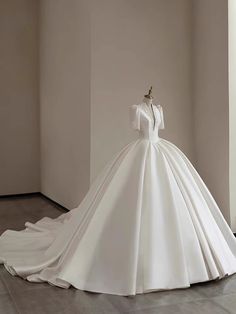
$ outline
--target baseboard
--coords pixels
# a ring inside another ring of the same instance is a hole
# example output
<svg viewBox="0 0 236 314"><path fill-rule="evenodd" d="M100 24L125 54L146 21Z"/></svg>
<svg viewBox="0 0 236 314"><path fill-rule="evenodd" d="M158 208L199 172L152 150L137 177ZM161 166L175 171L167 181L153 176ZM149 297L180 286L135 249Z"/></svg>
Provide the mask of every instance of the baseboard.
<svg viewBox="0 0 236 314"><path fill-rule="evenodd" d="M3 198L11 198L24 197L33 196L37 196L41 194L40 192L32 192L28 193L24 193L12 194L0 195L0 199Z"/></svg>
<svg viewBox="0 0 236 314"><path fill-rule="evenodd" d="M51 202L54 203L54 204L62 209L65 209L63 210L69 211L69 209L64 206L53 200L49 197L40 192L39 191L39 195L40 195Z"/></svg>
<svg viewBox="0 0 236 314"><path fill-rule="evenodd" d="M24 193L14 194L0 195L0 199L13 198L17 198L21 197L22 198L26 197L40 196L46 199L62 209L66 211L69 211L69 209L63 206L55 201L51 199L47 196L40 192L32 192L30 193Z"/></svg>

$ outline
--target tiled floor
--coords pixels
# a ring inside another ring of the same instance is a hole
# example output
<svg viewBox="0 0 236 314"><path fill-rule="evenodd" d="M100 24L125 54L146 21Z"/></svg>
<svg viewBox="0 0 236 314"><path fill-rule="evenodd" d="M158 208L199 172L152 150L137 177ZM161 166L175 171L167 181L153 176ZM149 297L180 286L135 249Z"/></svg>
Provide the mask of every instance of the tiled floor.
<svg viewBox="0 0 236 314"><path fill-rule="evenodd" d="M42 314L47 313L54 314L112 314L119 313L142 314L223 314L229 313L236 314L236 275L224 279L220 281L195 285L188 289L151 293L143 295L138 295L134 297L124 297L86 292L77 290L72 288L66 290L43 283L30 283L18 277L14 277L9 274L1 264L0 267L0 314ZM7 229L12 229L19 230L24 228L24 222L29 221L34 222L45 216L56 217L65 211L61 208L40 195L9 198L0 198L0 233Z"/></svg>

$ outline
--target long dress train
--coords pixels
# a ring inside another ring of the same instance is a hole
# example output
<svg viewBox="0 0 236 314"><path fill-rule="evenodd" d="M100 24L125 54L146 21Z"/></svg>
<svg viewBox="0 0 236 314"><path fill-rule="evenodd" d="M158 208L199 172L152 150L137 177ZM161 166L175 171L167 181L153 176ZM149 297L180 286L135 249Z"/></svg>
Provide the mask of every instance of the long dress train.
<svg viewBox="0 0 236 314"><path fill-rule="evenodd" d="M6 230L0 237L0 261L12 275L17 275L31 282L46 282L66 289L71 285L79 289L121 295L133 295L158 290L188 287L193 283L220 278L236 272L236 240L208 189L186 156L173 144L158 136L158 129L164 128L163 112L161 105L153 106L153 114L145 103L131 106L131 123L133 128L139 131L140 137L127 145L108 163L93 183L80 205L55 219L45 217L35 223L25 222L25 229L20 231Z"/></svg>

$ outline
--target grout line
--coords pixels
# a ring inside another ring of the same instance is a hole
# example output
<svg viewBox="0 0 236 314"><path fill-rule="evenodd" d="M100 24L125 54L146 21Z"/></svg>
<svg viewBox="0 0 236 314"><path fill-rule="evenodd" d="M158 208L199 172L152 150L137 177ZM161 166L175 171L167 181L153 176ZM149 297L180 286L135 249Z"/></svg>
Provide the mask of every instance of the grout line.
<svg viewBox="0 0 236 314"><path fill-rule="evenodd" d="M216 296L212 298L210 298L208 299L212 301L211 302L217 306L225 311L226 313L231 314L231 311L230 311L222 305L217 302L215 302L217 301L213 299L217 298L217 296ZM225 295L220 295L223 296Z"/></svg>

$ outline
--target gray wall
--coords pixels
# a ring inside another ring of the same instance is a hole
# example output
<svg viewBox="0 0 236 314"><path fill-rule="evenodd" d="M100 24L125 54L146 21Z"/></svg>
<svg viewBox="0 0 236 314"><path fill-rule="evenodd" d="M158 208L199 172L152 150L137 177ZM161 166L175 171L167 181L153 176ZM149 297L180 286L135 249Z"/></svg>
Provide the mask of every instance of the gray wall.
<svg viewBox="0 0 236 314"><path fill-rule="evenodd" d="M26 0L9 0L7 1L0 1L0 101L0 165L1 169L0 174L0 195L23 193L38 191L40 187L39 166L39 118L38 95L38 1Z"/></svg>
<svg viewBox="0 0 236 314"><path fill-rule="evenodd" d="M197 169L209 188L219 205L226 219L230 222L229 207L229 131L228 127L229 123L228 82L228 44L227 40L228 36L227 1L217 0L194 0L193 15L193 85L194 131L196 162Z"/></svg>
<svg viewBox="0 0 236 314"><path fill-rule="evenodd" d="M0 162L1 166L0 187L0 194L9 194L40 191L68 208L76 206L82 199L88 188L90 183L114 153L136 136L129 126L128 106L140 102L149 85L153 85L155 98L163 104L166 128L161 135L174 143L183 150L194 164L213 194L226 218L230 220L229 199L229 161L228 98L227 1L217 0L145 0L97 0L41 0L40 15L37 0L10 0L0 2L1 65L0 78L0 143L1 147ZM232 142L231 160L235 154ZM89 14L88 4L91 4L91 21ZM40 104L40 135L39 132L39 100ZM40 29L40 38L38 41L38 24ZM41 188L39 169L41 164ZM38 70L40 58L40 76Z"/></svg>
<svg viewBox="0 0 236 314"><path fill-rule="evenodd" d="M89 185L90 163L90 75L89 21L87 8L83 0L71 0L68 6L68 1L62 0L41 0L40 25L40 95L41 147L41 191L52 199L69 208L75 207L81 200Z"/></svg>

